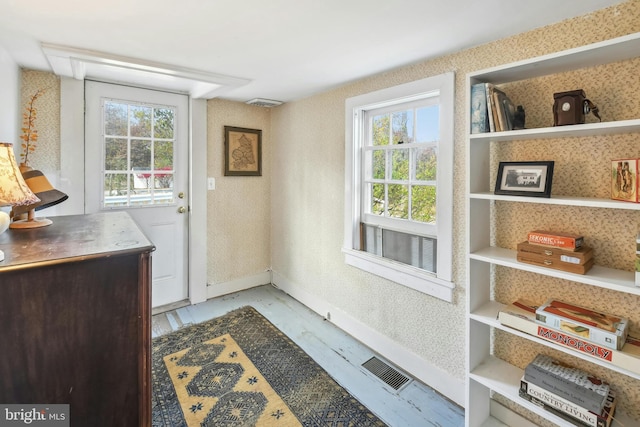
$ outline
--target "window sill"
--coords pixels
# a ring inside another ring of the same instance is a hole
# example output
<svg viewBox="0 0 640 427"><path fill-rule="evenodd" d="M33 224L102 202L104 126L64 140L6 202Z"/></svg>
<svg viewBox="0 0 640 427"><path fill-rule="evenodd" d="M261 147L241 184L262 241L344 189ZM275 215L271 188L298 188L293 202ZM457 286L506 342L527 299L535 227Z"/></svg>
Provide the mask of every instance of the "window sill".
<svg viewBox="0 0 640 427"><path fill-rule="evenodd" d="M390 260L383 259L377 256L361 251L343 248L346 264L374 274L415 290L423 293L443 300L449 302L453 302L453 297L454 283L440 279L434 275L423 270Z"/></svg>

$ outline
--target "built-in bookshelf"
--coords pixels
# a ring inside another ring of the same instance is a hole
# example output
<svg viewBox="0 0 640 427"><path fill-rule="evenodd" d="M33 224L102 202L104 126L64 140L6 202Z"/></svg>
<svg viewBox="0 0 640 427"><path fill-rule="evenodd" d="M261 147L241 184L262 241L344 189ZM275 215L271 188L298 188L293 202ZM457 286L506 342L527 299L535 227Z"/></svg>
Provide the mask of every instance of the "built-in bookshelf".
<svg viewBox="0 0 640 427"><path fill-rule="evenodd" d="M640 295L640 288L635 286L634 273L596 265L584 275L574 274L517 262L516 251L495 246L492 231L500 226L491 211L497 202L528 204L544 204L556 207L582 207L631 211L640 211L640 204L614 201L609 199L567 196L546 198L493 195L494 178L491 164L496 144L523 140L546 139L561 140L567 138L614 135L631 133L640 135L640 118L635 119L575 125L470 134L471 118L469 113L467 128L466 172L467 186L466 209L467 213L467 366L466 427L504 425L491 414L492 398L496 392L518 405L559 426L573 426L569 422L519 397L518 392L523 370L494 355L492 339L496 330L520 337L544 348L549 347L579 359L586 360L635 379L640 379L640 375L596 360L590 356L501 325L497 320L497 314L505 305L493 300L494 270L497 266L531 272L543 277L558 278L622 293ZM467 74L467 111L471 112L471 87L479 82L500 85L523 80L538 78L604 64L631 60L640 57L640 33L630 35L544 56ZM618 408L615 417L623 425L638 425L640 421L634 420Z"/></svg>

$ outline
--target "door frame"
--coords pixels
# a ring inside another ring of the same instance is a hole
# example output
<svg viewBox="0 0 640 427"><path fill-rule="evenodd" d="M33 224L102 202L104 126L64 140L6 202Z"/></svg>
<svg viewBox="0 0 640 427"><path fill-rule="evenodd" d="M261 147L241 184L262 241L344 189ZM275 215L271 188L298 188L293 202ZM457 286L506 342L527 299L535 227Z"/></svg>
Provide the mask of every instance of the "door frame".
<svg viewBox="0 0 640 427"><path fill-rule="evenodd" d="M188 232L188 290L190 303L195 304L207 300L207 244L206 239L207 219L207 188L206 184L207 168L207 101L203 99L194 99L189 96L189 150L188 169L189 195L188 206L189 223ZM84 185L84 137L85 133L84 124L84 80L78 80L66 77L60 77L60 95L61 181L68 190L69 200L60 205L59 215L85 214Z"/></svg>

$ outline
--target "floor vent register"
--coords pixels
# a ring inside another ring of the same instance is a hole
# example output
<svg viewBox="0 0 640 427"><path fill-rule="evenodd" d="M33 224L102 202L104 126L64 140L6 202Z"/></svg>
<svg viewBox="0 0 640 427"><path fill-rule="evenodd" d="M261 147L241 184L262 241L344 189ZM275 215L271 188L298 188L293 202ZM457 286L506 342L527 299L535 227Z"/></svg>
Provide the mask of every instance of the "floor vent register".
<svg viewBox="0 0 640 427"><path fill-rule="evenodd" d="M361 365L370 372L395 390L398 390L410 382L410 378L400 372L375 356Z"/></svg>

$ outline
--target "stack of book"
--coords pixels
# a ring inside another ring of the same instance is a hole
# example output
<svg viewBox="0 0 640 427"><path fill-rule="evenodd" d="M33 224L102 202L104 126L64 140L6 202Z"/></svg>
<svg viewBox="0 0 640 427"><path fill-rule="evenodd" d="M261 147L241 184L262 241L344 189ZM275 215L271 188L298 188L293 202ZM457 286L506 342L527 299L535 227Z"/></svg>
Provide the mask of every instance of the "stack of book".
<svg viewBox="0 0 640 427"><path fill-rule="evenodd" d="M629 328L629 320L619 316L599 312L583 307L551 299L536 309L536 320L556 330L562 331L579 338L583 338L593 343L615 350L621 350L625 342Z"/></svg>
<svg viewBox="0 0 640 427"><path fill-rule="evenodd" d="M498 313L498 319L501 324L571 349L626 370L640 375L640 339L634 337L627 333L622 348L618 350L618 342L614 345L602 345L592 341L579 334L575 335L569 331L559 329L554 322L550 325L537 320L536 312L542 307L525 299L521 299L505 307ZM628 321L621 318L623 322L628 325Z"/></svg>
<svg viewBox="0 0 640 427"><path fill-rule="evenodd" d="M517 245L517 261L578 274L584 274L594 265L593 253L592 249L584 245L584 238L580 236L563 233L536 230L528 233L528 240Z"/></svg>
<svg viewBox="0 0 640 427"><path fill-rule="evenodd" d="M516 128L515 121L516 109L514 105L504 92L489 83L478 83L471 86L471 134L512 130Z"/></svg>
<svg viewBox="0 0 640 427"><path fill-rule="evenodd" d="M609 427L613 418L616 405L616 396L608 384L596 377L576 368L564 364L548 356L540 354L525 368L524 376L521 381L519 392L520 396L547 409L568 420L578 425L585 425L595 427Z"/></svg>

